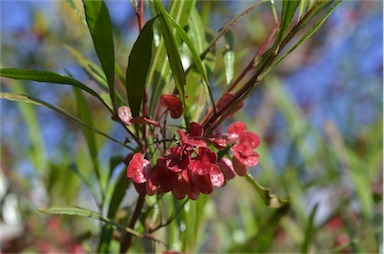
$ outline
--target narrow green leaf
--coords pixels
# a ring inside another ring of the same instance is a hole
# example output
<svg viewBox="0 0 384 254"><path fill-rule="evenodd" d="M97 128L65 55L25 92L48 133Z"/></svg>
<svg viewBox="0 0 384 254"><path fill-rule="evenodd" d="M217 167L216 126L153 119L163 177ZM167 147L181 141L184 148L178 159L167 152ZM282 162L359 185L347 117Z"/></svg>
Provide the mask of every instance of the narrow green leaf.
<svg viewBox="0 0 384 254"><path fill-rule="evenodd" d="M74 1L75 0L66 0L66 1L75 12L83 21L85 25L86 23L85 19L77 5Z"/></svg>
<svg viewBox="0 0 384 254"><path fill-rule="evenodd" d="M96 138L93 131L88 128L83 127L82 129L86 141L93 166L95 170L96 176L98 180L101 193L104 191L103 185L101 179L101 174L100 165L98 159L98 147L96 142ZM74 88L74 92L76 100L77 109L81 120L88 125L93 127L92 115L88 105L84 96L79 88Z"/></svg>
<svg viewBox="0 0 384 254"><path fill-rule="evenodd" d="M35 109L30 105L22 103L18 105L21 114L26 124L29 133L28 137L30 141L30 146L28 146L28 150L29 150L28 154L31 158L32 163L35 169L39 172L43 172L46 170L48 161L46 157L46 151L43 139L41 133L41 125L38 120ZM11 91L19 93L25 93L25 89L20 83L16 81L12 86L8 86Z"/></svg>
<svg viewBox="0 0 384 254"><path fill-rule="evenodd" d="M72 172L80 179L81 183L85 185L90 191L96 202L99 202L97 198L98 197L98 193L94 187L94 186L89 180L79 169L77 164L75 162L68 167L71 172Z"/></svg>
<svg viewBox="0 0 384 254"><path fill-rule="evenodd" d="M281 207L289 205L290 201L290 199L282 199L278 197L274 194L272 194L270 189L266 188L261 185L248 173L245 177L246 177L246 179L254 188L259 194L263 200L266 205L275 208L281 208Z"/></svg>
<svg viewBox="0 0 384 254"><path fill-rule="evenodd" d="M301 253L308 253L311 251L309 250L310 244L315 234L314 221L315 217L318 207L319 204L317 202L316 205L312 208L305 231L305 238L302 245L301 249Z"/></svg>
<svg viewBox="0 0 384 254"><path fill-rule="evenodd" d="M289 26L297 8L300 2L300 0L283 0L283 2L280 25L279 31L277 37L276 43L277 50Z"/></svg>
<svg viewBox="0 0 384 254"><path fill-rule="evenodd" d="M185 96L184 87L186 84L186 78L184 70L182 64L181 59L175 39L172 32L170 22L168 18L167 19L168 15L162 4L160 0L154 0L155 6L160 19L161 26L161 30L163 35L165 45L170 65L175 82L179 95L179 97L183 105L184 113L184 118L188 126L189 122L188 113L188 108L185 101Z"/></svg>
<svg viewBox="0 0 384 254"><path fill-rule="evenodd" d="M71 53L71 54L77 61L84 70L94 79L100 84L102 88L107 88L104 90L108 91L108 86L107 81L105 75L103 71L98 65L91 61L80 53L80 52L73 48L67 45L63 47Z"/></svg>
<svg viewBox="0 0 384 254"><path fill-rule="evenodd" d="M235 55L234 50L234 38L233 33L231 30L227 30L229 31L224 35L225 43L225 50L223 53L224 65L226 80L228 86L232 81L234 74Z"/></svg>
<svg viewBox="0 0 384 254"><path fill-rule="evenodd" d="M128 227L124 227L118 224L117 224L109 219L104 217L98 213L94 211L79 207L53 207L49 208L45 208L47 209L39 208L38 210L39 212L47 214L60 215L65 215L76 216L87 217L111 224L120 228L123 228L128 232L138 237L143 237L141 234L134 230Z"/></svg>
<svg viewBox="0 0 384 254"><path fill-rule="evenodd" d="M132 151L136 150L122 143L105 133L100 131L89 125L67 112L62 109L51 104L33 97L20 94L0 92L0 98L9 100L13 101L29 103L40 106L45 106L61 114L66 116L80 124L105 137L127 148Z"/></svg>
<svg viewBox="0 0 384 254"><path fill-rule="evenodd" d="M170 63L171 68L177 85L178 90L183 91L183 87L186 83L185 75L180 56L175 39L172 32L169 20L167 19L168 15L162 4L160 0L155 0L155 4L157 11L160 16L161 30L163 34L165 45Z"/></svg>
<svg viewBox="0 0 384 254"><path fill-rule="evenodd" d="M271 65L267 70L263 72L263 76L262 74L261 77L265 76L271 69L279 63L293 51L305 41L313 35L321 26L327 19L332 12L333 12L336 7L341 1L342 0L339 0L335 1L331 8L326 12L320 20L316 22L306 34L290 49L282 56Z"/></svg>
<svg viewBox="0 0 384 254"><path fill-rule="evenodd" d="M110 201L108 212L108 218L114 220L117 211L123 199L127 189L128 189L130 182L127 181L126 176L126 171L122 170L113 188L112 197ZM110 245L110 241L112 237L113 233L113 228L109 225L105 225L102 230L102 235L101 240L99 244L99 253L107 253ZM115 167L113 162L111 162L111 167L110 171L112 171L112 167Z"/></svg>
<svg viewBox="0 0 384 254"><path fill-rule="evenodd" d="M112 112L110 108L100 96L100 95L93 90L83 84L77 80L54 72L38 70L15 69L13 68L2 68L0 71L0 76L10 78L24 80L29 80L33 81L50 83L55 84L64 84L73 86L81 89L87 92L95 97L105 105L108 110Z"/></svg>
<svg viewBox="0 0 384 254"><path fill-rule="evenodd" d="M158 102L160 95L166 92L172 92L173 88L171 82L169 82L171 75L171 71L163 38L157 32L156 35L159 39L156 45L155 52L153 56L152 63L148 75L148 88L151 84L151 94L149 108L150 113L153 114L158 106ZM169 15L173 17L178 24L183 27L187 25L191 10L196 4L195 0L189 1L170 1ZM157 15L155 9L153 1L152 0L150 6L155 13L152 15ZM161 29L155 29L158 31Z"/></svg>
<svg viewBox="0 0 384 254"><path fill-rule="evenodd" d="M252 12L255 8L266 2L270 2L270 0L261 0L259 1L258 1L253 4L241 13L232 19L225 27L221 29L217 36L213 39L204 51L200 54L200 58L203 60L206 56L215 46L218 40L222 38L227 31L243 17L247 15Z"/></svg>
<svg viewBox="0 0 384 254"><path fill-rule="evenodd" d="M102 67L105 73L110 92L111 101L115 108L114 71L115 62L114 51L114 46L112 30L112 26L109 13L104 1L83 0L84 7L86 19L88 26L94 45L97 54L100 61Z"/></svg>
<svg viewBox="0 0 384 254"><path fill-rule="evenodd" d="M38 210L39 212L47 214L62 215L68 215L75 216L73 215L84 217L88 217L99 220L105 222L106 222L110 221L106 218L105 218L98 213L94 211L79 207L52 207L50 208L45 208L47 209L39 208Z"/></svg>
<svg viewBox="0 0 384 254"><path fill-rule="evenodd" d="M153 29L153 25L156 17L146 23L141 32L133 47L129 57L128 66L126 72L126 86L127 96L130 108L131 108L132 116L135 117L139 115L141 105L145 91L145 87L147 75L151 61L152 53Z"/></svg>
<svg viewBox="0 0 384 254"><path fill-rule="evenodd" d="M172 25L176 29L177 33L182 39L188 47L191 52L194 62L203 79L210 97L213 107L215 107L215 104L212 93L210 89L208 78L205 67L204 67L202 62L195 48L193 43L186 32L184 30L181 26L177 24L175 20L173 20L173 18L168 15L167 17Z"/></svg>

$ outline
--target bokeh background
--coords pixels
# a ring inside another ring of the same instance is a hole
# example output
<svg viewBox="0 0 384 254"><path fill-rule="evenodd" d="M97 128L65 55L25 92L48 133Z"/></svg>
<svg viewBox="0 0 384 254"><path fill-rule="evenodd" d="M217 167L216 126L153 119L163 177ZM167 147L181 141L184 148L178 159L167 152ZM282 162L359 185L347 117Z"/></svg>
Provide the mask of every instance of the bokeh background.
<svg viewBox="0 0 384 254"><path fill-rule="evenodd" d="M317 252L378 252L382 247L383 139L383 3L379 1L343 1L320 30L269 74L246 101L243 110L235 115L233 120L240 119L261 137L260 162L251 172L257 180L281 197L291 197L291 208L283 214L276 214L274 209L266 207L260 198L242 178L233 180L223 188L217 189L205 207L206 216L201 239L196 239L196 252L296 252L305 249ZM1 117L0 228L1 252L89 252L96 240L97 223L85 218L48 216L38 213L37 208L53 205L76 205L91 208L95 205L88 192L74 172L79 169L94 182L85 142L79 125L45 108L0 100ZM60 73L71 72L74 77L89 85L93 82L81 68L65 47L70 46L92 60L97 60L87 28L67 1L0 1L1 21L1 67L53 70ZM236 74L242 70L272 27L273 21L270 10L261 8L240 20L232 29L235 38ZM136 18L129 1L107 1L114 28L116 60L125 69L130 50L138 34ZM56 105L76 115L73 92L70 87L1 79L1 91L29 94ZM206 31L215 33L235 16L250 5L251 1L206 1L201 3L211 9L204 17L210 24ZM107 130L115 139L124 140L126 136L120 127L110 121L110 115L95 101L89 100L98 129ZM225 87L222 55L225 47L220 42L216 49L216 64L213 81L216 99ZM125 156L126 151L100 137L102 148L99 154L100 163L107 168L110 156ZM125 170L122 163L119 170Z"/></svg>

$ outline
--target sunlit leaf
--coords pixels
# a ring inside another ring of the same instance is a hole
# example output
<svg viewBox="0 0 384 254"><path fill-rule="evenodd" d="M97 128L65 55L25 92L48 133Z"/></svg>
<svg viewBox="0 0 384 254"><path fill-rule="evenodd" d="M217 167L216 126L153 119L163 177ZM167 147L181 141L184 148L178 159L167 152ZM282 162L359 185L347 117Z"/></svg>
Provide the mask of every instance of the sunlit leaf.
<svg viewBox="0 0 384 254"><path fill-rule="evenodd" d="M86 19L88 26L94 45L97 54L101 64L106 76L108 85L109 87L111 100L113 105L115 105L114 74L115 61L114 52L114 46L112 30L112 26L109 13L104 1L83 0L84 7Z"/></svg>
<svg viewBox="0 0 384 254"><path fill-rule="evenodd" d="M284 35L285 35L287 30L290 25L291 21L300 2L300 0L283 0L283 4L281 16L280 26L276 42L276 46L279 47Z"/></svg>
<svg viewBox="0 0 384 254"><path fill-rule="evenodd" d="M184 87L186 84L186 78L183 66L182 65L180 54L172 32L170 22L168 18L167 19L168 15L162 4L159 0L154 1L157 12L160 16L159 17L161 25L161 29L163 36L166 49L170 65L175 82L179 95L179 97L183 105L184 113L184 118L188 126L189 119L187 115L188 113L188 107L185 102L185 96Z"/></svg>
<svg viewBox="0 0 384 254"><path fill-rule="evenodd" d="M188 47L191 52L193 60L197 68L203 79L210 97L213 108L215 105L212 94L209 84L208 78L205 67L204 66L200 58L198 53L195 48L193 43L186 32L185 33L184 29L173 20L172 17L168 16L171 25L176 29L177 33L182 39Z"/></svg>
<svg viewBox="0 0 384 254"><path fill-rule="evenodd" d="M153 57L153 62L149 71L148 76L149 83L151 84L151 94L150 103L149 107L150 113L155 113L154 112L157 107L160 96L165 91L169 93L172 92L173 87L170 86L173 85L169 82L171 75L171 71L169 62L167 58L167 54L165 45L163 37L160 38L159 44ZM191 10L195 5L196 1L171 1L170 4L169 14L179 25L183 27L188 24L188 20ZM157 15L156 13L153 15Z"/></svg>
<svg viewBox="0 0 384 254"><path fill-rule="evenodd" d="M319 21L317 21L303 37L299 39L299 41L282 56L277 60L265 71L264 72L262 76L266 75L271 69L279 63L285 58L293 51L305 41L313 35L321 26L327 19L332 12L333 12L336 7L341 1L342 0L339 0L335 1L331 8L325 13Z"/></svg>
<svg viewBox="0 0 384 254"><path fill-rule="evenodd" d="M225 73L226 81L228 85L230 84L233 78L234 74L235 52L234 54L234 38L233 33L231 30L227 30L229 31L224 35L225 43L225 51L223 52L224 64Z"/></svg>
<svg viewBox="0 0 384 254"><path fill-rule="evenodd" d="M126 86L127 96L129 104L132 114L134 117L139 115L141 105L145 91L145 87L147 75L151 60L152 54L153 29L153 25L156 18L154 18L146 23L141 32L133 47L129 57L128 66L126 72Z"/></svg>
<svg viewBox="0 0 384 254"><path fill-rule="evenodd" d="M178 88L181 92L180 96L183 95L183 87L186 83L185 73L183 68L179 51L172 32L170 22L167 17L168 15L161 2L156 0L154 2L158 12L161 24L161 30L163 35L168 57L173 74L177 84Z"/></svg>

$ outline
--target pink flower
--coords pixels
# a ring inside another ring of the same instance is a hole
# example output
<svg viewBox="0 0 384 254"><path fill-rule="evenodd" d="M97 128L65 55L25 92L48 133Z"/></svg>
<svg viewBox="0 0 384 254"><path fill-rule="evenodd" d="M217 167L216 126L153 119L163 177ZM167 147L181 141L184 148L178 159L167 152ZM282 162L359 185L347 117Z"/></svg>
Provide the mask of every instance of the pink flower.
<svg viewBox="0 0 384 254"><path fill-rule="evenodd" d="M178 182L178 173L175 172L169 169L166 164L166 159L162 157L161 157L157 159L157 163L152 172L151 176L151 180L154 185L159 187L158 192L159 194L162 193L168 192L175 188Z"/></svg>
<svg viewBox="0 0 384 254"><path fill-rule="evenodd" d="M206 143L202 140L202 137L204 132L203 128L200 124L193 122L190 125L189 131L186 133L179 129L177 130L179 134L180 140L183 146L184 145L188 145L194 147L207 147Z"/></svg>
<svg viewBox="0 0 384 254"><path fill-rule="evenodd" d="M127 178L132 178L133 182L140 184L146 182L150 175L150 173L152 169L150 164L148 160L144 159L142 153L135 153L132 158L128 166L127 171Z"/></svg>
<svg viewBox="0 0 384 254"><path fill-rule="evenodd" d="M243 172L244 168L242 167L240 168L239 162L245 166L253 166L257 165L258 161L258 154L253 150L258 147L260 143L259 137L255 134L247 131L246 125L242 122L239 121L232 124L228 127L228 140L233 144L234 144L231 148L233 155L236 160L233 160L233 164L236 172L238 171L242 174L246 174Z"/></svg>
<svg viewBox="0 0 384 254"><path fill-rule="evenodd" d="M174 189L172 191L173 195L178 199L183 199L187 194L190 199L195 200L198 198L199 192L195 185L190 182L187 170L183 170L179 175L178 179L178 183Z"/></svg>
<svg viewBox="0 0 384 254"><path fill-rule="evenodd" d="M200 147L197 157L191 160L189 171L189 176L192 180L192 182L197 188L201 192L205 194L210 194L213 190L213 186L220 187L224 184L224 176L220 170L219 166L216 164L217 160L217 154L213 152L207 147Z"/></svg>
<svg viewBox="0 0 384 254"><path fill-rule="evenodd" d="M172 118L176 119L180 117L182 115L183 111L182 103L181 103L180 99L175 96L171 95L162 95L160 98L160 104L170 110L171 116Z"/></svg>

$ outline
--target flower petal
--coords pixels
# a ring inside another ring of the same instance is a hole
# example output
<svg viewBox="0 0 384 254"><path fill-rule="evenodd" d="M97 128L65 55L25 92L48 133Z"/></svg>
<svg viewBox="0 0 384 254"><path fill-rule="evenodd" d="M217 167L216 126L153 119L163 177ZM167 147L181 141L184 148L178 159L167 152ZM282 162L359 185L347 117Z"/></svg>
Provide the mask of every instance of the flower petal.
<svg viewBox="0 0 384 254"><path fill-rule="evenodd" d="M245 176L247 172L247 167L235 157L233 157L232 160L233 166L236 173L240 176Z"/></svg>
<svg viewBox="0 0 384 254"><path fill-rule="evenodd" d="M227 158L223 158L218 161L218 164L220 168L222 173L223 173L226 180L229 180L234 178L236 174L231 160Z"/></svg>
<svg viewBox="0 0 384 254"><path fill-rule="evenodd" d="M211 182L212 182L213 186L218 187L220 187L224 185L225 181L224 175L223 174L220 170L218 166L215 166L210 172L209 174Z"/></svg>
<svg viewBox="0 0 384 254"><path fill-rule="evenodd" d="M132 158L132 159L129 164L127 170L127 176L128 178L132 178L133 181L137 183L145 183L149 177L149 176L151 172L151 167L149 161L143 158L143 154L139 153L135 153Z"/></svg>
<svg viewBox="0 0 384 254"><path fill-rule="evenodd" d="M129 126L131 123L132 116L130 108L127 106L122 106L118 108L118 115L120 120L125 124Z"/></svg>
<svg viewBox="0 0 384 254"><path fill-rule="evenodd" d="M250 132L243 132L243 133L239 135L239 143L246 144L253 148L257 148L259 145L260 144L260 140L259 136L254 133Z"/></svg>
<svg viewBox="0 0 384 254"><path fill-rule="evenodd" d="M194 183L196 187L201 193L208 194L212 193L213 189L212 183L209 174L203 175L193 174L193 185Z"/></svg>
<svg viewBox="0 0 384 254"><path fill-rule="evenodd" d="M160 98L160 104L169 109L171 113L171 117L175 119L179 118L182 115L183 111L182 103L181 103L180 99L175 96L171 95L162 95Z"/></svg>
<svg viewBox="0 0 384 254"><path fill-rule="evenodd" d="M228 133L232 134L236 134L239 135L244 132L247 131L247 127L246 124L240 121L237 121L233 123L228 127Z"/></svg>

